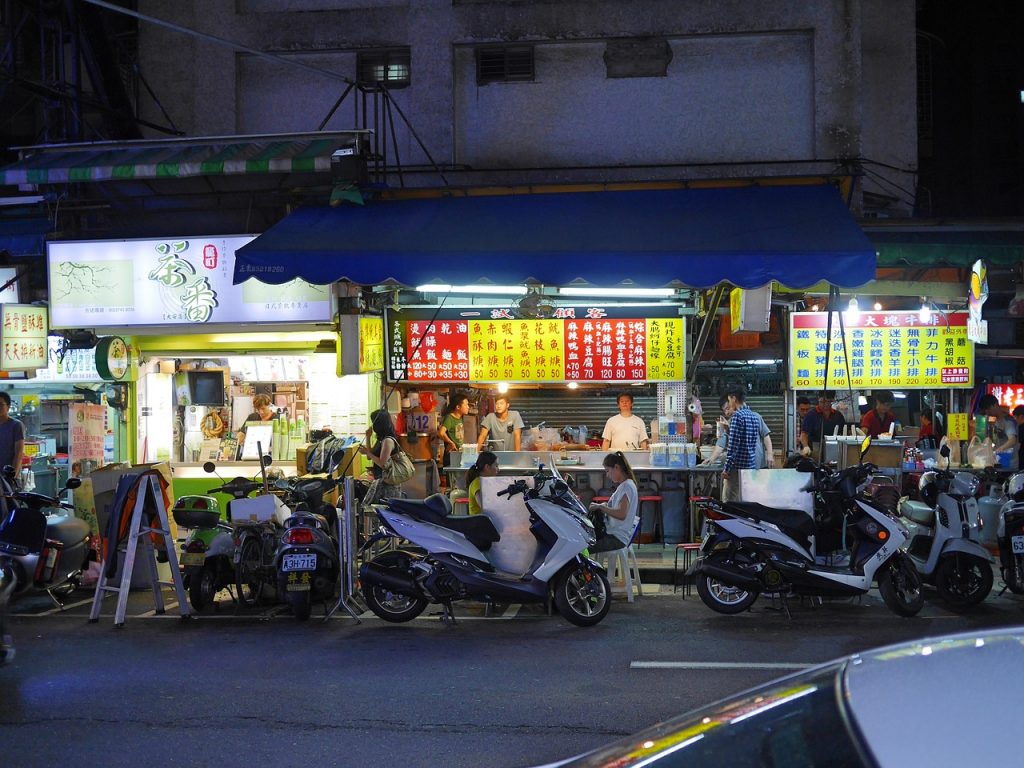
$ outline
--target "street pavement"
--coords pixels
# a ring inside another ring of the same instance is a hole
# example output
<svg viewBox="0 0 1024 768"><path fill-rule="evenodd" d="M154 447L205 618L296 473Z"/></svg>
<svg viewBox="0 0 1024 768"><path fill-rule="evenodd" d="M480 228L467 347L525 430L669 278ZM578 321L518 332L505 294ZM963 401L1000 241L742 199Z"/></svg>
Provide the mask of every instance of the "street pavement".
<svg viewBox="0 0 1024 768"><path fill-rule="evenodd" d="M962 615L946 609L932 593L920 615L906 620L888 612L875 591L860 600L791 604L791 618L763 598L741 616L721 616L707 609L694 594L686 598L663 585L632 604L616 599L604 623L582 630L535 607L510 606L504 614L487 617L477 605L457 606L458 624L445 627L434 610L405 625L390 625L366 614L359 625L346 615L299 624L279 606L238 614L226 598L217 613L183 620L170 594L167 614L153 615L151 592L132 592L125 626L113 626L114 600L108 597L96 625L86 622L91 594L79 591L66 611L55 611L44 597L17 602L11 630L19 650L13 664L0 669L0 762L7 766L103 765L108 766L429 766L519 766L540 764L580 753L658 721L803 667L873 646L956 631L1024 623L1024 599L1005 593Z"/></svg>

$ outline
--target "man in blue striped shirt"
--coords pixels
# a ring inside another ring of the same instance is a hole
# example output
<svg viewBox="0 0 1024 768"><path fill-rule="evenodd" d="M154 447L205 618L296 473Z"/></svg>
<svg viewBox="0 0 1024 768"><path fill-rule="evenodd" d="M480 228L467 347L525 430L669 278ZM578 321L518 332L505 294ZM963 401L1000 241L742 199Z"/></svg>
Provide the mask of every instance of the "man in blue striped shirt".
<svg viewBox="0 0 1024 768"><path fill-rule="evenodd" d="M760 420L757 414L746 406L744 389L736 388L727 392L727 401L733 413L730 422L727 454L723 470L723 500L728 501L739 501L739 493L738 470L757 468L756 459L756 448L760 438Z"/></svg>

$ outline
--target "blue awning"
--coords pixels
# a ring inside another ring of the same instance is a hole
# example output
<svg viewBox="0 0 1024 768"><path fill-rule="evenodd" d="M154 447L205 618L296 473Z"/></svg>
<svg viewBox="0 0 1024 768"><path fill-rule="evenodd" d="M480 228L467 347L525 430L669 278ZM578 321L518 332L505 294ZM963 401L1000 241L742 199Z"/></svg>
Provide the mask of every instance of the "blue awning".
<svg viewBox="0 0 1024 768"><path fill-rule="evenodd" d="M665 189L424 198L368 202L365 206L301 208L236 252L235 283L251 278L276 285L299 277L317 285L344 279L368 286L392 281L413 286L436 280L463 285L484 278L498 284L520 284L530 278L550 286L563 286L578 278L599 286L612 286L629 279L639 287L659 287L674 283L702 289L726 281L748 289L776 281L795 289L824 281L845 287L859 286L875 278L875 252L833 185L795 185L694 189Z"/></svg>
<svg viewBox="0 0 1024 768"><path fill-rule="evenodd" d="M12 219L0 218L0 251L6 251L13 257L36 256L45 254L45 235L53 231L54 227L52 222L45 218L29 218Z"/></svg>

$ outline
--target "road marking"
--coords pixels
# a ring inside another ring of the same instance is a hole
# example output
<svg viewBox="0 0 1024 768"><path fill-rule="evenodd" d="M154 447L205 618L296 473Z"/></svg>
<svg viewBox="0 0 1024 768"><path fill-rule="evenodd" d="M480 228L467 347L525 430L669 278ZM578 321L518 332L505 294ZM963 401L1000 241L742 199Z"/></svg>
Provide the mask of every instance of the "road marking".
<svg viewBox="0 0 1024 768"><path fill-rule="evenodd" d="M656 661L633 661L630 665L630 669L753 669L776 670L800 670L807 669L817 665L804 663L753 663L725 662L678 662Z"/></svg>

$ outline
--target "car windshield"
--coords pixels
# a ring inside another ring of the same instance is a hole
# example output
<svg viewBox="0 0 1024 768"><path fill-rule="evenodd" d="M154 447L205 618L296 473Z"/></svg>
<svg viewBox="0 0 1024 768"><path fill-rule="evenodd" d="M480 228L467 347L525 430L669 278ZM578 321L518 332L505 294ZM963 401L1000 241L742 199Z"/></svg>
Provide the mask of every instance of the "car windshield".
<svg viewBox="0 0 1024 768"><path fill-rule="evenodd" d="M654 727L568 764L574 766L656 766L660 768L727 766L731 768L779 768L837 766L845 768L874 765L856 745L842 703L842 665L833 665L825 669L791 677Z"/></svg>

